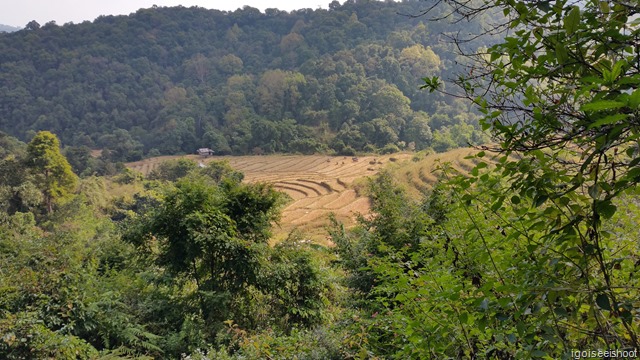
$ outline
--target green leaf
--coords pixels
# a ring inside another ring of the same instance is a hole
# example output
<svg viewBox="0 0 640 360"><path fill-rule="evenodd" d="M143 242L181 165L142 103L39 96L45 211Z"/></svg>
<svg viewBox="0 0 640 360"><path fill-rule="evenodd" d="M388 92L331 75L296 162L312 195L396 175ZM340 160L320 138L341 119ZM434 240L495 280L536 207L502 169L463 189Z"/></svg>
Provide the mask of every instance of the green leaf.
<svg viewBox="0 0 640 360"><path fill-rule="evenodd" d="M596 304L601 308L605 310L611 310L611 305L608 296L605 294L599 294L596 298Z"/></svg>
<svg viewBox="0 0 640 360"><path fill-rule="evenodd" d="M581 106L581 111L591 111L595 112L600 111L617 109L625 106L625 103L617 101L609 100L600 100L588 103Z"/></svg>
<svg viewBox="0 0 640 360"><path fill-rule="evenodd" d="M502 207L503 203L503 202L505 198L506 197L502 196L498 198L497 201L492 204L491 209L493 212L497 211Z"/></svg>
<svg viewBox="0 0 640 360"><path fill-rule="evenodd" d="M481 317L476 323L479 330L483 331L487 326L488 321L487 320L485 317Z"/></svg>
<svg viewBox="0 0 640 360"><path fill-rule="evenodd" d="M546 352L545 352L541 350L534 350L531 354L532 358L533 357L539 358L547 356Z"/></svg>
<svg viewBox="0 0 640 360"><path fill-rule="evenodd" d="M543 31L541 27L535 27L532 32L536 39L538 40L542 40L543 35Z"/></svg>
<svg viewBox="0 0 640 360"><path fill-rule="evenodd" d="M639 107L640 105L640 89L637 89L629 96L628 101L628 105L631 109L635 109Z"/></svg>
<svg viewBox="0 0 640 360"><path fill-rule="evenodd" d="M425 85L421 85L420 89L425 89L425 88L429 90L429 92L433 92L437 90L440 86L441 85L438 77L434 76L431 78L426 77L422 79L425 83Z"/></svg>
<svg viewBox="0 0 640 360"><path fill-rule="evenodd" d="M626 175L627 178L631 180L629 181L638 181L635 179L639 179L640 177L640 168L636 167L630 169ZM640 159L640 158L636 158L639 159Z"/></svg>
<svg viewBox="0 0 640 360"><path fill-rule="evenodd" d="M467 312L463 312L462 314L461 312L459 319L462 324L467 324L468 322L468 314Z"/></svg>
<svg viewBox="0 0 640 360"><path fill-rule="evenodd" d="M526 331L526 324L521 321L518 321L516 325L516 328L519 336L524 336Z"/></svg>
<svg viewBox="0 0 640 360"><path fill-rule="evenodd" d="M594 76L586 76L582 78L581 77L581 82L585 83L586 84L602 84L602 78Z"/></svg>
<svg viewBox="0 0 640 360"><path fill-rule="evenodd" d="M570 35L574 33L578 28L580 21L580 10L578 6L573 6L572 9L566 17L565 16L564 23L564 28L568 35Z"/></svg>
<svg viewBox="0 0 640 360"><path fill-rule="evenodd" d="M517 2L515 8L516 6L516 10L521 17L525 17L528 15L529 11L529 9L527 5L521 2Z"/></svg>
<svg viewBox="0 0 640 360"><path fill-rule="evenodd" d="M540 194L534 198L534 207L538 207L542 205L548 198L548 196L544 194Z"/></svg>
<svg viewBox="0 0 640 360"><path fill-rule="evenodd" d="M592 129L598 127L606 125L613 124L626 119L628 116L628 114L616 114L608 116L607 116L596 121L589 125L588 129Z"/></svg>
<svg viewBox="0 0 640 360"><path fill-rule="evenodd" d="M609 219L614 215L617 210L616 206L612 204L610 200L604 200L602 201L596 201L596 210L601 217L605 219Z"/></svg>
<svg viewBox="0 0 640 360"><path fill-rule="evenodd" d="M564 44L558 43L555 48L556 55L558 59L558 63L560 64L564 64L568 62L569 58L567 50Z"/></svg>
<svg viewBox="0 0 640 360"><path fill-rule="evenodd" d="M613 67L610 74L611 78L610 77L610 82L614 82L620 75L622 73L622 69L626 62L622 60L619 61L615 63Z"/></svg>

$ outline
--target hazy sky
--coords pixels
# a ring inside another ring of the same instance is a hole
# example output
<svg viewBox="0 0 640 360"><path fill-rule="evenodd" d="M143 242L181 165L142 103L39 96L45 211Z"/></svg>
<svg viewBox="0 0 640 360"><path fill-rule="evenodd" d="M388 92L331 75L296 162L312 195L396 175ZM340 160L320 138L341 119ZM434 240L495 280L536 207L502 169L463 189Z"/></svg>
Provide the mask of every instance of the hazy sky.
<svg viewBox="0 0 640 360"><path fill-rule="evenodd" d="M319 7L326 8L332 0L3 0L0 4L0 24L23 27L31 20L35 20L42 25L53 20L59 25L69 22L79 23L85 20L93 20L100 15L116 15L129 14L141 8L148 8L154 5L163 6L171 6L182 5L186 7L198 6L210 9L233 10L248 5L263 11L267 8L276 8L289 11L294 9L309 8L315 9Z"/></svg>

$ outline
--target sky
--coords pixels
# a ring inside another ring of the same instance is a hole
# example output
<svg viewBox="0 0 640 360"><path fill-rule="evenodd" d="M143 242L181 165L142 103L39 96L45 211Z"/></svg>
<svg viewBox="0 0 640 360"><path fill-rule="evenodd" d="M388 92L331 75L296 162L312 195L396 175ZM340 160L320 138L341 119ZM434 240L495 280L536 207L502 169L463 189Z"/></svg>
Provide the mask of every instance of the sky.
<svg viewBox="0 0 640 360"><path fill-rule="evenodd" d="M161 6L174 6L181 5L186 7L197 6L211 9L228 10L232 11L247 5L263 11L267 8L275 8L288 11L304 8L327 8L331 0L83 0L1 0L0 5L0 24L8 25L16 27L24 27L30 20L35 20L41 25L53 20L60 26L68 22L79 23L86 20L92 21L100 15L127 15L141 8L148 8L154 5Z"/></svg>

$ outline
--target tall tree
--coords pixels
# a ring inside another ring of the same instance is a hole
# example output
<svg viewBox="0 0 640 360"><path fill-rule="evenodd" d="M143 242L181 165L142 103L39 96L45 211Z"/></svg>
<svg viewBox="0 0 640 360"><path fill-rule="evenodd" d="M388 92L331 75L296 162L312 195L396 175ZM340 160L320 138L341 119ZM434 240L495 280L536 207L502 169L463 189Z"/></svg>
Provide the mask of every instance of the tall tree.
<svg viewBox="0 0 640 360"><path fill-rule="evenodd" d="M73 172L70 165L67 160L60 151L60 144L58 138L52 133L48 131L42 131L37 133L28 145L27 152L28 153L26 163L33 173L36 179L37 184L43 194L48 214L52 212L54 203L58 200L70 194L75 188L77 184L77 177Z"/></svg>
<svg viewBox="0 0 640 360"><path fill-rule="evenodd" d="M173 275L184 275L195 282L202 310L207 316L220 317L224 316L219 304L211 303L220 300L210 294L238 296L245 286L256 284L260 263L259 258L266 245L272 220L276 219L280 196L273 188L262 185L241 185L230 173L221 186L217 186L215 179L202 177L185 178L177 182L174 188L168 190L163 202L147 216L141 218L137 226L131 226L123 238L143 248L151 248L157 244L159 251L157 263Z"/></svg>

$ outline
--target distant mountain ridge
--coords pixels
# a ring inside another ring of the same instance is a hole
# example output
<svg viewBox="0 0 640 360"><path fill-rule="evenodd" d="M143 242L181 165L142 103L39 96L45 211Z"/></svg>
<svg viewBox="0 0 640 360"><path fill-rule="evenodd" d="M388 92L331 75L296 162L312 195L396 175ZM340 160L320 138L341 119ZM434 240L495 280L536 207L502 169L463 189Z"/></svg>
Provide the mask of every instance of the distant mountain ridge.
<svg viewBox="0 0 640 360"><path fill-rule="evenodd" d="M328 9L305 9L289 12L269 8L263 13L251 6L229 12L192 7L158 7L142 9L128 16L105 16L80 24L30 24L25 31L0 34L0 130L25 140L35 131L46 129L56 133L64 144L104 149L103 155L115 161L134 161L142 157L191 152L207 146L222 154L334 151L345 155L360 151L436 148L441 151L477 141L480 136L468 103L419 89L422 76L453 77L458 60L454 45L444 41L443 33L480 32L485 19L480 18L471 23L454 24L398 15L417 14L425 8L422 1L385 2L348 0L342 5L334 1Z"/></svg>
<svg viewBox="0 0 640 360"><path fill-rule="evenodd" d="M20 27L15 27L7 25L1 24L0 25L0 32L12 32L17 31L21 29Z"/></svg>

